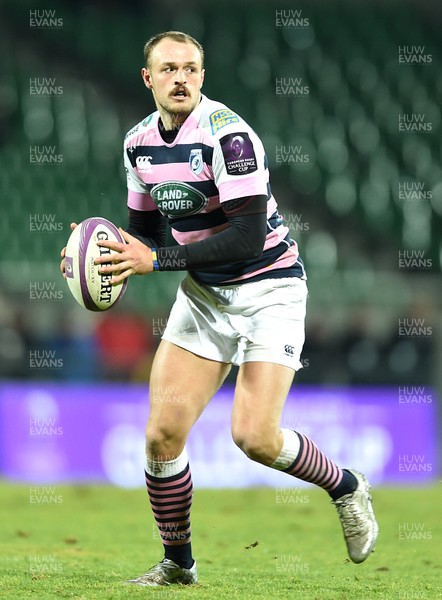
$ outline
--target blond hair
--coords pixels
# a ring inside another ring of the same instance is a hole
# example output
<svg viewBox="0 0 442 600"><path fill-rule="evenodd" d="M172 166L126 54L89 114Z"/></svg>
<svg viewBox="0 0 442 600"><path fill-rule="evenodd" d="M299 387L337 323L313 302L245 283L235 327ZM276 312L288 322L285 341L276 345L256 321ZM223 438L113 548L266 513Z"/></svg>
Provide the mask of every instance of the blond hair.
<svg viewBox="0 0 442 600"><path fill-rule="evenodd" d="M151 58L151 54L153 50L159 42L166 38L168 38L181 43L189 43L194 45L199 50L201 57L201 66L204 67L204 51L202 45L193 37L185 33L177 31L168 31L157 34L149 39L144 46L144 54L145 64L147 68L151 68L150 60Z"/></svg>

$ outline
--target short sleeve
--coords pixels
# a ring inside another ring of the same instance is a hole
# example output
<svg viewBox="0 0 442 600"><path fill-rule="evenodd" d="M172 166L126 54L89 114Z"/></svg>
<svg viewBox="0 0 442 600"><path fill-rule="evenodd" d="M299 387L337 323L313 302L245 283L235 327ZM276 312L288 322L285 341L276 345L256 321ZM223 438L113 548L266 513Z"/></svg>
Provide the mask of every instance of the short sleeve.
<svg viewBox="0 0 442 600"><path fill-rule="evenodd" d="M128 193L127 206L135 210L146 211L157 210L157 207L149 193L148 193L146 184L141 180L133 167L128 156L128 149L124 146L124 164L126 173Z"/></svg>
<svg viewBox="0 0 442 600"><path fill-rule="evenodd" d="M265 153L261 140L245 122L241 122L233 127L228 125L225 132L219 132L214 141L213 170L215 183L218 189L221 203L232 199L254 195L267 195L269 175L265 162Z"/></svg>

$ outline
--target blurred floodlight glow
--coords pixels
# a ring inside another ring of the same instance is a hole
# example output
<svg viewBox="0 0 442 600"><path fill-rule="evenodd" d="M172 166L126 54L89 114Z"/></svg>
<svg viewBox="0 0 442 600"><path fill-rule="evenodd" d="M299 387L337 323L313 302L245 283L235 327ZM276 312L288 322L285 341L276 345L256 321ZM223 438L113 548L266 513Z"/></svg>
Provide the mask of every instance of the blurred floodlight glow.
<svg viewBox="0 0 442 600"><path fill-rule="evenodd" d="M429 165L431 165L431 150L427 144L423 140L412 137L406 137L403 142L402 149L402 156L409 170L416 171L419 169L424 169Z"/></svg>
<svg viewBox="0 0 442 600"><path fill-rule="evenodd" d="M337 266L337 248L336 241L332 235L328 232L319 230L320 231L313 232L308 238L305 245L306 261L314 269L320 269L328 271L334 271Z"/></svg>
<svg viewBox="0 0 442 600"><path fill-rule="evenodd" d="M318 85L322 93L327 94L336 94L341 92L345 84L342 79L339 67L335 62L327 59L322 62L321 71L318 81Z"/></svg>
<svg viewBox="0 0 442 600"><path fill-rule="evenodd" d="M311 26L307 26L298 29L294 28L289 28L283 29L283 36L286 42L293 48L299 50L303 50L310 47L314 44L315 40L315 36L313 28Z"/></svg>
<svg viewBox="0 0 442 600"><path fill-rule="evenodd" d="M91 137L91 144L94 156L97 161L102 162L109 160L113 160L116 156L120 154L121 137L121 133L118 115L109 107L101 106L99 111L95 111L91 116L89 122Z"/></svg>
<svg viewBox="0 0 442 600"><path fill-rule="evenodd" d="M371 154L377 150L379 144L380 138L379 130L375 124L363 118L358 118L351 121L349 132L352 143L359 152L364 155Z"/></svg>
<svg viewBox="0 0 442 600"><path fill-rule="evenodd" d="M331 173L339 173L343 171L347 165L348 161L348 151L346 146L339 138L330 138L330 137L320 142L318 146L318 159L322 166Z"/></svg>
<svg viewBox="0 0 442 600"><path fill-rule="evenodd" d="M399 172L397 164L391 159L384 148L383 148L372 155L369 168L370 180L385 180L397 183Z"/></svg>
<svg viewBox="0 0 442 600"><path fill-rule="evenodd" d="M429 247L431 240L431 209L428 203L415 203L409 202L404 204L403 239L404 245L408 248L415 248L423 251Z"/></svg>
<svg viewBox="0 0 442 600"><path fill-rule="evenodd" d="M424 122L431 125L431 131L435 131L439 128L441 119L440 114L440 107L436 104L426 97L425 99L419 98L417 101L413 102L412 109L413 114L419 115L423 115Z"/></svg>
<svg viewBox="0 0 442 600"><path fill-rule="evenodd" d="M344 125L338 119L334 118L327 117L317 118L314 125L315 135L318 140L333 139L345 140L345 132Z"/></svg>
<svg viewBox="0 0 442 600"><path fill-rule="evenodd" d="M326 193L326 199L327 203L333 212L342 216L347 214L352 211L356 203L356 189L354 181L348 176L343 175L335 177L327 184Z"/></svg>
<svg viewBox="0 0 442 600"><path fill-rule="evenodd" d="M26 397L27 410L29 410L30 418L44 421L57 419L59 412L56 400L49 392L45 391L36 390L28 393Z"/></svg>
<svg viewBox="0 0 442 600"><path fill-rule="evenodd" d="M45 105L36 106L27 110L24 117L24 129L27 136L32 142L41 142L47 140L52 134L54 126L54 119L49 106Z"/></svg>
<svg viewBox="0 0 442 600"><path fill-rule="evenodd" d="M442 179L433 185L432 190L432 194L431 203L432 207L436 213L442 216Z"/></svg>
<svg viewBox="0 0 442 600"><path fill-rule="evenodd" d="M354 298L366 298L370 293L376 283L375 273L373 269L370 265L369 259L361 254L356 254L353 260L352 268L346 269L342 276L342 280L348 290L349 297Z"/></svg>
<svg viewBox="0 0 442 600"><path fill-rule="evenodd" d="M64 159L68 162L83 162L85 153L87 153L89 146L87 126L85 114L82 108L73 107L59 111L58 123L60 143L60 149Z"/></svg>
<svg viewBox="0 0 442 600"><path fill-rule="evenodd" d="M362 61L365 63L360 71L359 76L359 86L362 92L365 93L375 92L378 81L378 77L376 68L372 62Z"/></svg>
<svg viewBox="0 0 442 600"><path fill-rule="evenodd" d="M259 56L248 55L240 63L238 67L238 74L242 81L248 88L256 90L261 89L268 85L270 80L270 68L267 60Z"/></svg>
<svg viewBox="0 0 442 600"><path fill-rule="evenodd" d="M383 215L387 209L389 204L389 186L385 180L370 180L363 181L360 188L360 197L362 205L367 215L368 216L373 219L377 219Z"/></svg>

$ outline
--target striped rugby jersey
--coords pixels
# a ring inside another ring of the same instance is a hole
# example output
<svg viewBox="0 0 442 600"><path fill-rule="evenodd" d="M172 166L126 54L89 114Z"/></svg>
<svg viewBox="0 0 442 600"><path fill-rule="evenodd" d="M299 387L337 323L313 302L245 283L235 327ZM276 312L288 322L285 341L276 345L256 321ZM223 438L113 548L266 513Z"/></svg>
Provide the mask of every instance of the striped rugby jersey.
<svg viewBox="0 0 442 600"><path fill-rule="evenodd" d="M129 131L124 141L124 161L127 174L128 206L134 210L147 211L158 210L167 217L174 238L179 245L197 242L226 229L230 225L220 205L225 201L253 195L267 195L267 235L262 255L257 258L189 272L200 282L210 285L242 283L273 277L306 277L296 242L291 239L270 188L267 158L261 141L251 127L238 115L221 103L209 99L203 95L201 101L181 126L173 143L165 143L158 130L159 112L154 112Z"/></svg>

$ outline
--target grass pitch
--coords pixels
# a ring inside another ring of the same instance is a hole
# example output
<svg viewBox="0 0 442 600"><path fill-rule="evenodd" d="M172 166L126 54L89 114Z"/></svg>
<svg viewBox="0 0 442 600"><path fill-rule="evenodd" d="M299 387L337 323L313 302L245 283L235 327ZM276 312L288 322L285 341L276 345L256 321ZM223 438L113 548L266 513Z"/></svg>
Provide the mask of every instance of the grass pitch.
<svg viewBox="0 0 442 600"><path fill-rule="evenodd" d="M216 600L231 599L300 599L304 600L435 599L442 598L442 497L440 485L421 489L374 489L374 504L381 530L376 552L363 565L354 565L348 561L338 519L326 493L314 488L291 490L258 489L238 490L195 490L193 509L193 547L198 563L200 583L193 587L145 588L124 584L125 580L142 574L163 556L144 490L125 490L102 486L39 488L2 483L0 487L0 597L16 600L26 598L128 599L147 598L192 598Z"/></svg>

